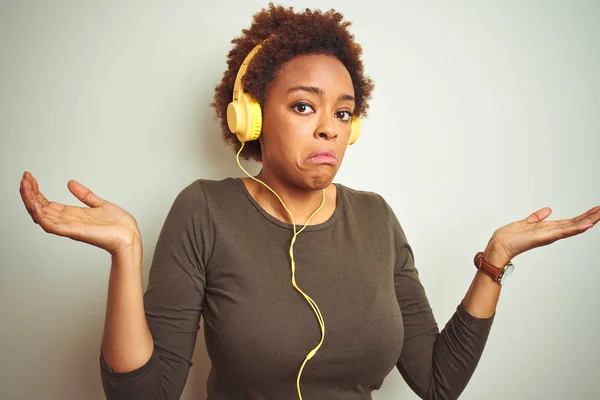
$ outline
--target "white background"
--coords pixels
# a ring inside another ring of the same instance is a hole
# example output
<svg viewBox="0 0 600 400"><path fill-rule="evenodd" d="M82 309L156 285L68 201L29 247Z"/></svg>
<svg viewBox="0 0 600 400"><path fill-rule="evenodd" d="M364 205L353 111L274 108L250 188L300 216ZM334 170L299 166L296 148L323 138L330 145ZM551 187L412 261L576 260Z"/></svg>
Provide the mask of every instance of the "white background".
<svg viewBox="0 0 600 400"><path fill-rule="evenodd" d="M197 178L241 176L232 151L224 146L209 102L225 68L231 40L250 24L252 15L268 3L254 0L223 2L187 1L92 2L88 1L3 1L0 6L0 327L0 399L102 399L98 362L110 261L108 254L94 247L47 234L32 223L21 202L18 187L24 169L33 172L49 200L77 204L65 184L74 178L135 215L145 242L144 267L145 277L163 220L178 191ZM333 0L283 4L341 11L353 24L351 30L363 46L366 71L377 85L360 141L349 150L336 180L354 188L380 192L394 208L415 251L417 265L440 327L444 326L469 286L475 270L471 260L497 228L547 205L555 209L551 219L572 217L600 203L598 182L600 139L600 3L592 1L496 1L414 2L391 0L366 2ZM462 399L593 399L600 390L599 368L600 294L598 287L600 233L596 227L586 234L517 256L515 275L503 290L493 329L481 361ZM201 332L183 399L205 399L205 382L209 364ZM373 397L377 400L416 398L395 369Z"/></svg>

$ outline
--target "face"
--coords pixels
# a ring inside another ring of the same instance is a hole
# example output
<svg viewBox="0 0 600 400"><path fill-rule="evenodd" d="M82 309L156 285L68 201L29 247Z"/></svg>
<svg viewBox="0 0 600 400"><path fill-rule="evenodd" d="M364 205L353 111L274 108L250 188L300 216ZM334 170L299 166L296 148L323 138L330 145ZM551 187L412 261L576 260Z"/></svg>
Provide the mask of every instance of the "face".
<svg viewBox="0 0 600 400"><path fill-rule="evenodd" d="M350 75L342 63L336 57L325 55L304 55L296 57L283 65L278 75L270 84L267 90L263 110L263 128L260 138L262 155L263 171L284 184L290 184L306 189L321 189L327 187L333 180L342 162L350 138L351 120L355 105L353 87Z"/></svg>

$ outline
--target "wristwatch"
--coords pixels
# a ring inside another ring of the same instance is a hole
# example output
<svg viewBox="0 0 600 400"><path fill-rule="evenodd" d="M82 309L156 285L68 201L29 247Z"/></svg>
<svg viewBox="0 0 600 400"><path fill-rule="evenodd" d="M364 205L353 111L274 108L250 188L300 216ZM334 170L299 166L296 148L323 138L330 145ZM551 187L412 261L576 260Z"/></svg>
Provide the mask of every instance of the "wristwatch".
<svg viewBox="0 0 600 400"><path fill-rule="evenodd" d="M514 270L514 265L510 262L502 268L495 267L483 259L484 252L479 252L475 255L474 262L475 266L481 271L491 277L493 281L501 285L505 283L512 274Z"/></svg>

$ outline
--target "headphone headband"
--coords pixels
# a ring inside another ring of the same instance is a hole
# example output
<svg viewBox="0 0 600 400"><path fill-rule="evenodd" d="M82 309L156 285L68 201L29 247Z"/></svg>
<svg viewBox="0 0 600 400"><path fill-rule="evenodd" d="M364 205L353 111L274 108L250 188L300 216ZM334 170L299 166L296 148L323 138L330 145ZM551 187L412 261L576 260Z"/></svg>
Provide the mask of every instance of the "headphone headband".
<svg viewBox="0 0 600 400"><path fill-rule="evenodd" d="M258 44L260 45L255 46L245 58L236 76L233 93L233 101L239 101L240 94L244 93L244 87L242 82L242 78L246 71L251 60L262 47L262 44Z"/></svg>
<svg viewBox="0 0 600 400"><path fill-rule="evenodd" d="M262 128L262 113L260 105L249 93L245 93L242 79L252 59L263 46L264 42L270 39L266 39L254 47L245 58L237 73L233 90L232 99L227 108L227 123L231 132L237 136L242 143L259 139ZM355 116L352 119L349 141L350 145L354 143L359 137L361 130L361 119Z"/></svg>

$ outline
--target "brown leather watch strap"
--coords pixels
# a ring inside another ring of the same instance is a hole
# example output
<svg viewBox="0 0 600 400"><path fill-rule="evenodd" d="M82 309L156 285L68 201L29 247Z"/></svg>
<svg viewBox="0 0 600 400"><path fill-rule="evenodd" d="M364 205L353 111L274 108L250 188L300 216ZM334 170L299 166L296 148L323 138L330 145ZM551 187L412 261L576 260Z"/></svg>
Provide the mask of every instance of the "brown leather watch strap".
<svg viewBox="0 0 600 400"><path fill-rule="evenodd" d="M499 268L492 265L485 261L483 257L484 253L479 251L475 256L474 261L476 267L483 272L492 278L494 282L496 282L500 284L500 280L504 274L505 268Z"/></svg>

